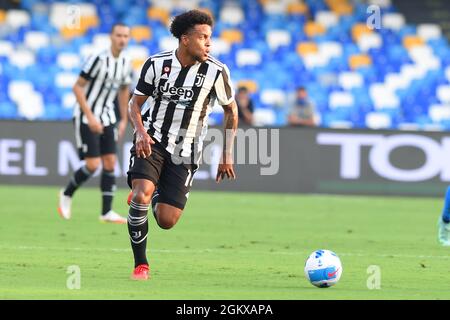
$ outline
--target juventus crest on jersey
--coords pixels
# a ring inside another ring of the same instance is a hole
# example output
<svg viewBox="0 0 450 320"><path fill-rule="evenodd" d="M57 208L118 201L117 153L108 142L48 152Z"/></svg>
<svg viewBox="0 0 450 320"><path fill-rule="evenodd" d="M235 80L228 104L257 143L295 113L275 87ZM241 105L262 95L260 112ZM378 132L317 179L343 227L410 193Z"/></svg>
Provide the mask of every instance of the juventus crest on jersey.
<svg viewBox="0 0 450 320"><path fill-rule="evenodd" d="M114 110L114 101L117 95L118 89L123 85L129 85L131 82L131 76L132 68L130 60L123 50L116 59L109 48L89 57L83 67L80 76L89 81L85 91L87 102L93 113L104 126L115 124L118 120ZM77 103L74 110L74 116L79 122L80 118L83 123L88 124L87 119L84 115L78 103Z"/></svg>
<svg viewBox="0 0 450 320"><path fill-rule="evenodd" d="M208 118L215 100L221 105L229 105L234 99L234 93L228 68L222 63L210 56L205 62L199 62L189 67L182 67L176 55L176 50L159 53L150 57L143 66L140 77L134 93L136 95L144 95L149 97L147 106L143 107L141 113L144 126L152 137L162 144L168 152L184 157L191 157L202 148L203 141L206 135Z"/></svg>

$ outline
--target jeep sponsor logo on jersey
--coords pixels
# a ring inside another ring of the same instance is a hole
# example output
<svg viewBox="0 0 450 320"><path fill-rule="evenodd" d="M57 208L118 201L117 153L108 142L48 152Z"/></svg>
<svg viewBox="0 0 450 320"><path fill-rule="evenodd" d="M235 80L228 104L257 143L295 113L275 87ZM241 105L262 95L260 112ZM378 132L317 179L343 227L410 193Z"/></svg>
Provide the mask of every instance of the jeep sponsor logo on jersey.
<svg viewBox="0 0 450 320"><path fill-rule="evenodd" d="M169 83L166 82L164 85L159 87L159 91L163 94L168 93L171 95L177 95L179 96L181 100L186 100L191 99L194 95L194 93L192 89L186 89L182 87L179 87L169 86Z"/></svg>

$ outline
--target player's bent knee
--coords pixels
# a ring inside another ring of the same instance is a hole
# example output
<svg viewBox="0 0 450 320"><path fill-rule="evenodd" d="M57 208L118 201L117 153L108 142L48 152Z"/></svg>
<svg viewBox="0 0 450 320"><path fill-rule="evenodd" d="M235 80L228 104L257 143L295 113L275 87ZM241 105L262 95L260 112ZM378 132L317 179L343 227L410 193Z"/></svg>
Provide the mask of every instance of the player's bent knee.
<svg viewBox="0 0 450 320"><path fill-rule="evenodd" d="M93 173L97 170L100 165L100 158L86 158L86 168L92 173Z"/></svg>
<svg viewBox="0 0 450 320"><path fill-rule="evenodd" d="M90 173L95 173L93 172L97 171L98 167L99 167L99 163L97 164L98 163L95 163L91 164L86 164L86 167Z"/></svg>
<svg viewBox="0 0 450 320"><path fill-rule="evenodd" d="M159 227L162 229L167 230L171 229L175 224L176 223L170 223L166 221L160 221L158 220L157 222Z"/></svg>
<svg viewBox="0 0 450 320"><path fill-rule="evenodd" d="M154 190L154 185L145 181L135 180L133 181L132 190L132 196L131 200L136 203L143 204L149 204Z"/></svg>
<svg viewBox="0 0 450 320"><path fill-rule="evenodd" d="M132 201L139 204L149 204L150 202L151 197L151 193L141 189L136 189L138 190L133 190L133 192Z"/></svg>
<svg viewBox="0 0 450 320"><path fill-rule="evenodd" d="M159 227L163 229L171 229L178 221L181 216L182 212L180 209L175 208L165 207L164 204L160 204L162 205L158 205L157 222Z"/></svg>
<svg viewBox="0 0 450 320"><path fill-rule="evenodd" d="M158 217L157 222L159 227L166 230L170 229L175 226L176 222L177 224L178 219L166 219L168 218L159 219Z"/></svg>

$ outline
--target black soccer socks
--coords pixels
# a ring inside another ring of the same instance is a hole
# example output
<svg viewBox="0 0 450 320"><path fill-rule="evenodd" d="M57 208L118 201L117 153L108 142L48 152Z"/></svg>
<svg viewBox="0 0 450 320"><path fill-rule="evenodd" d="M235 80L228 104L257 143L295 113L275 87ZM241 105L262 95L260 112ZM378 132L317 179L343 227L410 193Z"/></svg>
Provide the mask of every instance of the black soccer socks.
<svg viewBox="0 0 450 320"><path fill-rule="evenodd" d="M92 173L88 170L86 166L83 166L75 172L69 183L64 191L64 195L71 197L72 197L75 191L86 181L91 177Z"/></svg>
<svg viewBox="0 0 450 320"><path fill-rule="evenodd" d="M131 201L130 206L128 218L128 227L131 243L135 261L135 267L142 264L148 264L146 256L146 249L148 230L148 220L147 213L150 206L134 203L136 202Z"/></svg>
<svg viewBox="0 0 450 320"><path fill-rule="evenodd" d="M101 177L100 188L101 186L102 198L102 215L104 215L110 211L112 207L112 203L114 194L116 188L114 171L109 171L103 170Z"/></svg>

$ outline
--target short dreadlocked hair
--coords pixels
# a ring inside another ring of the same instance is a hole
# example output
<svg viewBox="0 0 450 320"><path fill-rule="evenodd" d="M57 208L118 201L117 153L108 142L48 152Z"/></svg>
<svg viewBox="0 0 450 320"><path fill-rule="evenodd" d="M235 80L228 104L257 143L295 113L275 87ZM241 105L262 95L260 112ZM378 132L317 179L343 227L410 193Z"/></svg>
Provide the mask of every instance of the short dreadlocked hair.
<svg viewBox="0 0 450 320"><path fill-rule="evenodd" d="M211 16L207 13L203 11L197 10L190 10L175 17L172 22L170 27L170 31L176 38L180 40L181 36L189 32L195 25L202 24L206 24L212 27L213 25L213 20Z"/></svg>

